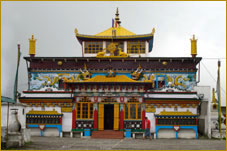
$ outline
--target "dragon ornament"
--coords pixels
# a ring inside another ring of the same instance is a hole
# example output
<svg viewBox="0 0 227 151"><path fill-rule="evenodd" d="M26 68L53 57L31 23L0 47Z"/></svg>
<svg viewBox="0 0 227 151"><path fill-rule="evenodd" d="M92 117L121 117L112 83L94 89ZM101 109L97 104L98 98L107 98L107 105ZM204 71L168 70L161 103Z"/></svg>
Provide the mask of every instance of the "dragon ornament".
<svg viewBox="0 0 227 151"><path fill-rule="evenodd" d="M190 78L183 78L182 75L178 75L180 76L177 76L174 82L175 86L183 86L181 87L186 88L186 85L184 84L183 83L190 80L188 79ZM181 82L180 83L180 81L181 81Z"/></svg>
<svg viewBox="0 0 227 151"><path fill-rule="evenodd" d="M137 69L135 69L137 70L132 73L131 74L133 80L138 80L140 77L143 70L140 64L139 65Z"/></svg>

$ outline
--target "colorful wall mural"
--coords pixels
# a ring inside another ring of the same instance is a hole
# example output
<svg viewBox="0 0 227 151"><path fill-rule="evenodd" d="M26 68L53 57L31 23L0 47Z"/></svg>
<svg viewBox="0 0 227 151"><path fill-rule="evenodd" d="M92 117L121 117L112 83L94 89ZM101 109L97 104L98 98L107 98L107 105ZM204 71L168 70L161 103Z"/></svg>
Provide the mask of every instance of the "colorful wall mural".
<svg viewBox="0 0 227 151"><path fill-rule="evenodd" d="M193 73L151 73L145 72L133 77L133 73L117 73L116 71L116 75L125 75L130 78L137 81L146 82L153 82L154 86L156 84L155 88L158 88L158 84L159 82L163 82L165 86L170 86L183 90L187 90L189 91L193 90L194 86L196 86L196 74L192 72ZM39 90L45 88L54 88L59 89L59 80L74 82L78 81L82 81L91 78L95 77L97 75L105 75L108 73L93 73L81 71L81 72L70 73L44 72L31 72L29 76L29 90Z"/></svg>

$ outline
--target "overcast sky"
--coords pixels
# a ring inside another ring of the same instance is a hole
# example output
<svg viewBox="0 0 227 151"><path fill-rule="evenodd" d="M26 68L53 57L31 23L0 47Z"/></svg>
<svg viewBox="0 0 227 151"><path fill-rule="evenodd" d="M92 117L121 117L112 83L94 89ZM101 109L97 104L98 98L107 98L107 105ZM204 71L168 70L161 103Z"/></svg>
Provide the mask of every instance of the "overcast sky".
<svg viewBox="0 0 227 151"><path fill-rule="evenodd" d="M14 2L7 2L3 1L1 7L1 96L13 97L13 88L16 69L17 47L17 43L21 43L22 56L28 56L28 52L29 44L28 40L33 33L37 40L36 47L36 56L68 56L70 57L81 56L81 46L75 38L74 29L77 28L79 33L84 34L96 34L112 26L112 18L115 18L116 7L119 7L121 25L125 28L137 34L149 34L154 26L156 30L154 37L154 45L153 50L150 54L151 57L190 57L190 39L194 33L198 39L197 46L198 56L203 58L201 65L201 82L197 85L216 87L217 71L217 59L206 59L209 58L221 58L221 71L222 105L226 105L226 2L141 2L113 2L109 1L103 2ZM27 89L27 70L25 60L21 58L19 74L19 92Z"/></svg>

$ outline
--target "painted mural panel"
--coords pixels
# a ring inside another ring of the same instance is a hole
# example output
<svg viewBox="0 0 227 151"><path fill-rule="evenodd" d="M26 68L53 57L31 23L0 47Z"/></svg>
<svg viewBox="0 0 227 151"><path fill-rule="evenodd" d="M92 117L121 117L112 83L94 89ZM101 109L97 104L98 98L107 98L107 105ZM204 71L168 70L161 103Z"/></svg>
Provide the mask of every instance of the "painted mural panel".
<svg viewBox="0 0 227 151"><path fill-rule="evenodd" d="M170 86L183 90L193 90L194 86L196 86L196 74L194 73L160 73L144 73L138 81L151 82L156 83L161 82L159 81L166 83L164 84Z"/></svg>
<svg viewBox="0 0 227 151"><path fill-rule="evenodd" d="M80 73L30 73L29 80L29 90L38 90L48 88L53 88L58 89L59 87L59 81L60 79L65 80L70 80L74 81L78 79L80 79L79 74Z"/></svg>
<svg viewBox="0 0 227 151"><path fill-rule="evenodd" d="M131 73L126 73L116 72L115 76L120 75L124 75L136 81L147 82L152 82L153 84L153 88L157 88L161 88L162 86L169 86L177 88L181 90L193 90L194 86L196 86L196 73L166 73L160 73L142 72L138 75L133 72ZM59 88L59 81L60 79L64 81L71 82L81 81L86 80L90 78L94 78L96 75L100 75L104 76L108 74L106 72L100 73L91 73L87 70L81 70L81 72L70 73L66 73L48 72L50 73L42 72L31 72L29 76L29 90L38 90L50 88L58 90ZM158 87L158 86L160 82L163 83L161 87Z"/></svg>

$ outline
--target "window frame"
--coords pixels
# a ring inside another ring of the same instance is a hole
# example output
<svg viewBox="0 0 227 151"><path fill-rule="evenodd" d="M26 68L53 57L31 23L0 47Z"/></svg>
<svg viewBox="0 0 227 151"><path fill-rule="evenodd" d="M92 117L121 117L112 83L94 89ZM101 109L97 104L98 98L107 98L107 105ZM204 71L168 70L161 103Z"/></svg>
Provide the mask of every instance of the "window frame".
<svg viewBox="0 0 227 151"><path fill-rule="evenodd" d="M97 54L98 52L102 52L103 48L103 42L101 41L85 41L84 46L84 53L87 54ZM91 47L90 48L91 50L88 49L90 44ZM100 46L97 47L98 44ZM86 49L87 47L87 51ZM100 48L98 49L96 48ZM101 48L101 51L100 49Z"/></svg>
<svg viewBox="0 0 227 151"><path fill-rule="evenodd" d="M146 41L128 41L127 44L127 53L130 54L145 54L146 52ZM132 50L132 48L137 48L134 50ZM139 51L140 49L140 53Z"/></svg>
<svg viewBox="0 0 227 151"><path fill-rule="evenodd" d="M94 117L94 103L90 102L79 102L75 105L77 105L76 110L76 119L84 120L85 119L93 119ZM87 116L88 114L87 118L83 118L83 104L87 104L88 105L87 108L88 106L87 111ZM78 104L80 107L80 117L78 117ZM92 105L92 110L93 110L91 113L91 107ZM91 115L92 112L92 117Z"/></svg>
<svg viewBox="0 0 227 151"><path fill-rule="evenodd" d="M142 104L138 102L139 103L135 102L128 102L130 103L126 103L124 106L124 112L125 110L124 115L124 119L127 120L142 120ZM135 118L131 118L131 108L130 110L131 105L136 105L135 109L136 107L136 118L134 119ZM138 108L139 104L141 107L141 112L140 110L141 114L140 112L140 118L138 118L138 114L139 116L138 112ZM125 119L126 115L126 108L128 109L127 114L128 112L128 117L126 118ZM126 106L127 104L127 107Z"/></svg>

